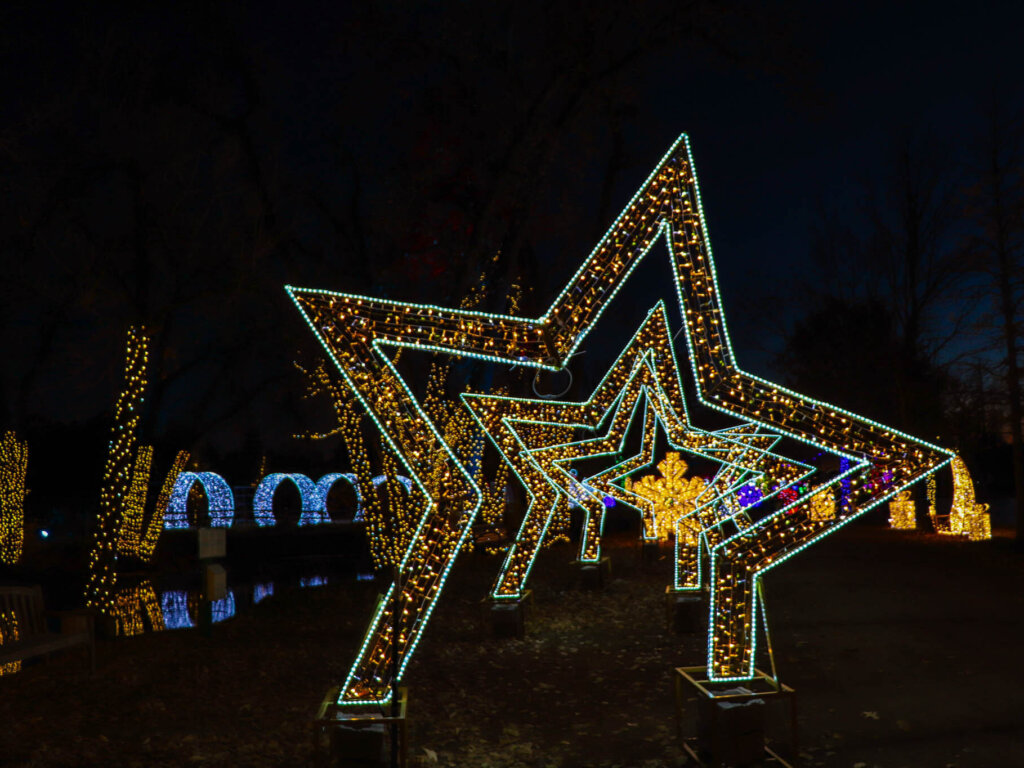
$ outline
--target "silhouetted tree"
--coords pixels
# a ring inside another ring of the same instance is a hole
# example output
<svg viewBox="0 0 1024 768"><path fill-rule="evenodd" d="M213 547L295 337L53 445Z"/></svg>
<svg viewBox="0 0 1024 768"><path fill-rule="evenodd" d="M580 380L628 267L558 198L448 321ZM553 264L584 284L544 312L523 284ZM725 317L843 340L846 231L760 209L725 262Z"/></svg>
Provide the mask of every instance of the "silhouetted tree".
<svg viewBox="0 0 1024 768"><path fill-rule="evenodd" d="M986 134L978 149L973 183L968 191L968 210L976 229L968 239L967 251L971 265L986 278L978 297L986 311L979 324L991 343L988 349L982 348L977 365L993 358L986 353L991 349L999 363L992 370L1001 381L1012 451L1012 467L1015 495L1016 541L1024 545L1024 437L1022 433L1021 377L1021 309L1024 296L1024 139L1024 123L1009 114L997 100L989 109Z"/></svg>

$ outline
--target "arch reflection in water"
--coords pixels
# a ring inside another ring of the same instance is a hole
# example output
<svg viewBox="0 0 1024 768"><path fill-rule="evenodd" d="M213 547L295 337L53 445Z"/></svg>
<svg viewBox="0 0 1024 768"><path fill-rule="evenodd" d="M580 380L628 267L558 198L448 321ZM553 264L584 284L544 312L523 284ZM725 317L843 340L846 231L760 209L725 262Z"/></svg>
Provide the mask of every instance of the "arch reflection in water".
<svg viewBox="0 0 1024 768"><path fill-rule="evenodd" d="M198 599L192 599L186 590L170 590L162 593L160 602L163 615L164 626L168 629L183 629L195 627L197 619ZM225 597L212 603L211 608L212 619L213 623L219 623L234 616L236 611L236 604L233 590L228 590Z"/></svg>
<svg viewBox="0 0 1024 768"><path fill-rule="evenodd" d="M253 605L257 604L265 598L273 596L274 592L274 582L261 582L253 585Z"/></svg>

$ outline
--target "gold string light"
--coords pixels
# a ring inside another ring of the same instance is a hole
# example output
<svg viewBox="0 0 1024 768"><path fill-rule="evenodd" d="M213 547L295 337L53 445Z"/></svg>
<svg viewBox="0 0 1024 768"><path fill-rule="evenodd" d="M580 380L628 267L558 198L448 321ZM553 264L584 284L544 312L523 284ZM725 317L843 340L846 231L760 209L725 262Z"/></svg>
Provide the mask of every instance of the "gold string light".
<svg viewBox="0 0 1024 768"><path fill-rule="evenodd" d="M139 447L135 460L130 488L123 505L122 522L119 527L118 554L137 558L141 557L146 501L152 464L153 448L145 445Z"/></svg>
<svg viewBox="0 0 1024 768"><path fill-rule="evenodd" d="M0 563L15 565L20 558L23 550L24 532L24 500L27 493L25 483L28 459L28 444L18 440L14 431L7 431L0 440Z"/></svg>
<svg viewBox="0 0 1024 768"><path fill-rule="evenodd" d="M400 572L402 619L394 628L385 611L397 591L394 584L375 615L339 695L339 705L388 701L393 680L392 659L398 657L397 678L402 676L482 499L479 486L400 375L387 349L412 349L558 371L568 361L651 246L663 234L668 244L698 396L707 406L757 424L818 451L849 461L849 469L836 475L821 467L813 482L779 484L774 502L763 504L749 526L715 543L709 556L711 587L707 674L714 680L745 680L753 676L758 584L762 574L948 462L951 453L880 424L741 371L733 357L688 145L683 136L672 147L542 317L524 318L291 287L285 288L351 390L422 493L425 503ZM835 483L844 483L843 513L823 521L812 516L816 496Z"/></svg>
<svg viewBox="0 0 1024 768"><path fill-rule="evenodd" d="M164 529L165 517L178 476L186 469L191 454L186 450L181 450L177 454L167 474L156 499L153 512L141 540L137 555L143 562L151 561L160 537Z"/></svg>

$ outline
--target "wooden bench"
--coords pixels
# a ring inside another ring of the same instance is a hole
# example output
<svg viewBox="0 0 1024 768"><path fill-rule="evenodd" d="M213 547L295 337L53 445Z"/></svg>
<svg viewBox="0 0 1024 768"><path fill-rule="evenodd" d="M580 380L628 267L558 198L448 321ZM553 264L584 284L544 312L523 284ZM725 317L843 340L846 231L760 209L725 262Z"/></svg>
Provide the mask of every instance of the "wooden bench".
<svg viewBox="0 0 1024 768"><path fill-rule="evenodd" d="M82 646L86 648L91 671L95 672L94 614L90 611L44 611L41 586L26 587L0 586L0 632L6 637L0 648L0 665L21 661L67 649ZM58 633L48 631L46 620L48 616L59 617L62 630ZM11 634L16 634L17 639L9 640Z"/></svg>

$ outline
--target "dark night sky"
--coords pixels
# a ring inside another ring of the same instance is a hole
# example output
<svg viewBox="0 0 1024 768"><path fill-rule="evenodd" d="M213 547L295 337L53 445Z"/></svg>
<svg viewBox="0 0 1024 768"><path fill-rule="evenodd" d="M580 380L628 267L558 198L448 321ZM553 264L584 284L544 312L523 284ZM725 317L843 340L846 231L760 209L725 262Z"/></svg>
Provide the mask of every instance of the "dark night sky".
<svg viewBox="0 0 1024 768"><path fill-rule="evenodd" d="M757 3L756 8L780 11L793 59L779 76L754 67L694 59L681 50L660 53L637 68L631 115L625 132L627 165L621 174L611 209L619 210L677 135L685 131L691 138L727 311L733 315L734 341L743 367L767 373L774 323L749 322L759 291L782 296L808 272L809 232L823 200L839 211L855 211L861 182L881 174L892 139L911 131L946 153L952 166L967 165L970 145L982 128L982 111L994 91L1013 109L1020 105L1022 3L945 4L930 2L807 2ZM348 5L264 4L234 5L225 39L240 40L261 62L265 100L260 106L275 129L264 134L274 161L315 179L325 138L358 147L362 167L393 173L392 140L411 147L419 138L421 125L405 122L402 107L410 91L437 85L444 69L404 69L397 36L394 51L379 50L380 60L395 66L361 70L338 54L358 31L348 26L353 11ZM0 106L0 118L18 120L21 105L75 77L83 40L103 40L108 27L169 49L201 49L215 56L219 32L197 31L190 12L134 10L126 14L76 8L63 14L34 7L28 11L6 10L2 35L7 97ZM553 202L570 194L581 209L597 208L597 185L587 183L606 158L581 155L570 159L569 167L588 169L574 178L549 176L538 194ZM274 281L351 291L347 274L326 264L301 271L276 264ZM580 252L564 264L577 264L593 244L594 232L572 219L555 244L538 243L539 252L556 247ZM440 104L438 123L451 135L491 128ZM296 317L283 336L307 333ZM637 305L651 306L658 295L635 296ZM115 354L119 343L110 340L100 356ZM551 275L550 291L569 275ZM635 321L625 312L622 323L630 329ZM431 12L444 14L446 5L439 2ZM94 402L82 405L84 418ZM428 302L432 296L407 295Z"/></svg>
<svg viewBox="0 0 1024 768"><path fill-rule="evenodd" d="M1021 100L1020 76L1024 73L1019 40L1024 18L1024 5L1013 2L964 4L924 2L809 2L766 3L782 10L796 55L802 57L807 82L799 84L720 62L688 71L678 52L661 54L643 66L638 77L639 111L627 135L630 166L619 183L618 202L623 205L676 136L683 131L690 137L701 182L703 200L727 307L744 302L753 291L800 279L807 273L810 233L823 203L840 212L857 211L862 185L881 175L893 143L906 134L922 138L960 170L968 163L971 146L983 130L983 111L996 92L1013 109ZM329 24L321 25L302 55L295 52L310 39L301 15L255 24L254 31L289 67L288 87L315 114L318 89L328 87L336 72L309 65L318 44L328 48L336 42ZM749 368L765 366L776 338L734 339ZM379 114L365 113L354 103L345 132L372 131ZM581 258L592 244L586 234L577 237ZM544 193L559 195L557 178ZM343 278L325 286L344 290Z"/></svg>

